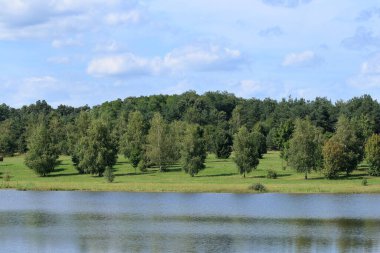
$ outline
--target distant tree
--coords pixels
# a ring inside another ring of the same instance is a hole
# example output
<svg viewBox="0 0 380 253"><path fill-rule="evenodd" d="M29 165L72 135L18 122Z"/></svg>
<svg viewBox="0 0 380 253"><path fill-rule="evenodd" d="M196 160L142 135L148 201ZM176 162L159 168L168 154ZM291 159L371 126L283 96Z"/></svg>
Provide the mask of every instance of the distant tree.
<svg viewBox="0 0 380 253"><path fill-rule="evenodd" d="M259 158L263 158L263 155L267 153L267 149L266 140L265 136L261 133L257 131L252 131L251 135L253 135L253 139L256 141L256 145L258 150Z"/></svg>
<svg viewBox="0 0 380 253"><path fill-rule="evenodd" d="M129 158L135 170L143 156L144 149L143 149L145 141L144 128L144 124L143 115L139 111L135 111L130 113L128 119L128 123L126 127L126 131L120 140L120 148L125 157Z"/></svg>
<svg viewBox="0 0 380 253"><path fill-rule="evenodd" d="M227 130L226 130L221 127L216 127L211 135L212 140L212 149L214 153L215 153L217 158L224 159L228 158L231 155L233 142L232 141L232 137Z"/></svg>
<svg viewBox="0 0 380 253"><path fill-rule="evenodd" d="M27 144L28 149L27 153L25 157L25 163L29 168L34 170L37 174L41 176L45 176L54 171L54 168L59 164L58 160L59 154L56 143L54 142L54 138L50 131L44 122L36 126L32 131L30 136L27 141L28 145Z"/></svg>
<svg viewBox="0 0 380 253"><path fill-rule="evenodd" d="M355 130L354 124L345 116L341 116L338 120L336 128L336 133L331 137L333 141L338 142L344 147L344 151L346 159L345 163L340 166L341 170L345 172L348 176L354 169L356 169L358 164L361 160L362 155L362 148L361 141L357 137Z"/></svg>
<svg viewBox="0 0 380 253"><path fill-rule="evenodd" d="M307 174L313 170L317 170L321 163L321 134L316 127L311 124L310 120L305 120L297 119L295 125L295 129L292 137L289 142L288 159L289 165L291 165L297 172L301 172L305 174L305 179L307 179Z"/></svg>
<svg viewBox="0 0 380 253"><path fill-rule="evenodd" d="M149 130L147 138L146 153L148 159L152 163L158 166L160 171L165 171L167 166L175 161L175 156L173 153L173 146L172 139L170 135L169 127L166 123L162 117L160 113L155 113L151 121L151 126Z"/></svg>
<svg viewBox="0 0 380 253"><path fill-rule="evenodd" d="M192 177L197 174L201 170L205 168L204 163L207 155L206 150L205 141L203 137L203 132L202 128L196 125L188 125L185 134L181 151L181 163L184 170L187 173Z"/></svg>
<svg viewBox="0 0 380 253"><path fill-rule="evenodd" d="M187 123L183 121L176 121L178 120L171 122L168 127L169 127L168 140L170 143L168 154L172 157L172 161L176 161L180 160L181 156L181 151L183 143L183 140L186 134L186 131L188 127L188 123Z"/></svg>
<svg viewBox="0 0 380 253"><path fill-rule="evenodd" d="M380 176L380 135L376 134L373 134L368 140L365 146L365 153L366 159L369 165L368 173L373 176Z"/></svg>
<svg viewBox="0 0 380 253"><path fill-rule="evenodd" d="M0 123L0 155L13 155L17 148L17 137L14 128L13 120L9 119L8 119L1 122Z"/></svg>
<svg viewBox="0 0 380 253"><path fill-rule="evenodd" d="M245 177L246 173L249 173L258 166L259 162L259 155L258 151L259 149L257 145L258 143L253 134L248 131L246 127L242 126L239 130L234 136L234 141L233 148L235 157L234 160L238 168L240 174L241 174Z"/></svg>
<svg viewBox="0 0 380 253"><path fill-rule="evenodd" d="M366 142L370 136L374 133L376 127L374 121L370 119L368 115L362 115L351 118L350 122L355 133L357 140L357 150L359 157L359 162L363 161L365 156L365 146Z"/></svg>
<svg viewBox="0 0 380 253"><path fill-rule="evenodd" d="M345 149L344 145L340 142L332 138L331 138L324 144L323 149L323 172L326 178L330 179L337 178L340 171L344 171L347 165L347 162L349 162Z"/></svg>
<svg viewBox="0 0 380 253"><path fill-rule="evenodd" d="M67 125L68 133L67 135L68 149L70 155L71 153L72 161L76 169L81 173L85 173L82 169L78 167L79 161L79 155L81 147L80 146L80 142L87 134L92 122L92 119L90 113L86 111L81 111L75 120L74 124L71 124Z"/></svg>
<svg viewBox="0 0 380 253"><path fill-rule="evenodd" d="M79 142L78 149L78 163L77 167L80 172L93 174L94 175L102 176L106 169L107 168L112 169L116 163L117 157L117 143L115 139L111 134L111 130L106 123L100 120L94 120L91 125L86 136L83 136Z"/></svg>

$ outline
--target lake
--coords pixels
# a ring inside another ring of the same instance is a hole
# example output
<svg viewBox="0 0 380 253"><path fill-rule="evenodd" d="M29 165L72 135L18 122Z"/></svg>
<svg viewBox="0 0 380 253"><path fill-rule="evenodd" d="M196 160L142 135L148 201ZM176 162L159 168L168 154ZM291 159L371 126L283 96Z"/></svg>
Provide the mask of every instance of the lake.
<svg viewBox="0 0 380 253"><path fill-rule="evenodd" d="M108 192L44 192L0 190L0 252L7 252L380 252L380 195L325 195L315 194L311 195L275 194L216 194L146 193Z"/></svg>

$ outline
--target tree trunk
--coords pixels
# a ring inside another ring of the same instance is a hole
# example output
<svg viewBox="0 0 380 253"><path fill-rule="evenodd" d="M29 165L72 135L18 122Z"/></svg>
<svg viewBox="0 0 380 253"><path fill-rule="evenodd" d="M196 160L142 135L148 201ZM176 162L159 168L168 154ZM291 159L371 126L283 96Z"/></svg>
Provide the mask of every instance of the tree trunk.
<svg viewBox="0 0 380 253"><path fill-rule="evenodd" d="M305 172L305 180L307 180L308 179L307 174L307 172Z"/></svg>
<svg viewBox="0 0 380 253"><path fill-rule="evenodd" d="M245 172L244 170L243 176L245 179Z"/></svg>

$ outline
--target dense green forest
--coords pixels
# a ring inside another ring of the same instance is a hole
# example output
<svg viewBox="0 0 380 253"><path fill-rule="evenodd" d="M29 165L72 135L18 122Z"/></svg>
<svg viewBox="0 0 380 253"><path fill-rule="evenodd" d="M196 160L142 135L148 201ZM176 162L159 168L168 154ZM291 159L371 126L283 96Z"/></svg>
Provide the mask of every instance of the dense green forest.
<svg viewBox="0 0 380 253"><path fill-rule="evenodd" d="M214 153L219 158L228 158L234 150L234 160L240 172L244 176L257 166L261 157L268 150L280 150L282 158L292 167L306 176L312 170L322 170L326 178L335 178L342 172L350 174L365 157L370 165L369 174L378 176L380 164L379 158L380 142L378 135L380 131L380 104L368 95L353 98L347 101L338 101L334 103L326 98L318 97L314 100L294 99L290 97L279 101L271 99L243 99L226 92L210 92L200 95L191 90L180 95L158 95L126 98L104 103L93 107L85 106L77 108L65 105L53 108L45 101L38 101L33 104L16 109L4 104L0 105L0 155L5 156L26 153L25 164L42 176L52 171L57 164L59 155L70 155L78 172L104 176L113 181L112 168L116 162L118 153L126 156L135 168L143 171L152 166L158 166L162 172L171 164L180 162L184 171L193 176L203 169L206 153Z"/></svg>

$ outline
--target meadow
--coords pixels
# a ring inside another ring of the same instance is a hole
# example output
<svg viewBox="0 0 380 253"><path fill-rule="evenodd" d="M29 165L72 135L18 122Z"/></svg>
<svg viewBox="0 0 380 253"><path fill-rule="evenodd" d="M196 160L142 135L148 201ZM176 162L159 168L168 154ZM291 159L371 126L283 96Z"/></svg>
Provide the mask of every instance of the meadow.
<svg viewBox="0 0 380 253"><path fill-rule="evenodd" d="M267 192L292 193L380 193L380 178L368 176L365 169L367 165L363 164L348 177L343 175L337 180L326 180L320 172L312 172L309 176L308 180L304 180L304 175L296 172L290 168L283 169L283 164L278 152L268 152L260 161L259 167L244 178L238 172L232 158L226 159L216 159L213 155L209 155L206 161L206 168L197 175L192 177L182 171L179 165L171 166L167 172L159 172L155 167L145 172L136 171L126 159L120 155L114 171L115 179L113 183L108 183L105 178L86 174L78 174L68 156L60 156L61 163L50 176L40 177L24 165L24 156L7 157L0 164L0 188L11 188L21 190L68 190L91 191L118 191L141 192L215 192L238 193L254 193L250 186L256 183L264 184ZM276 170L278 178L274 179L266 178L268 169ZM362 185L363 178L367 179L368 185Z"/></svg>

